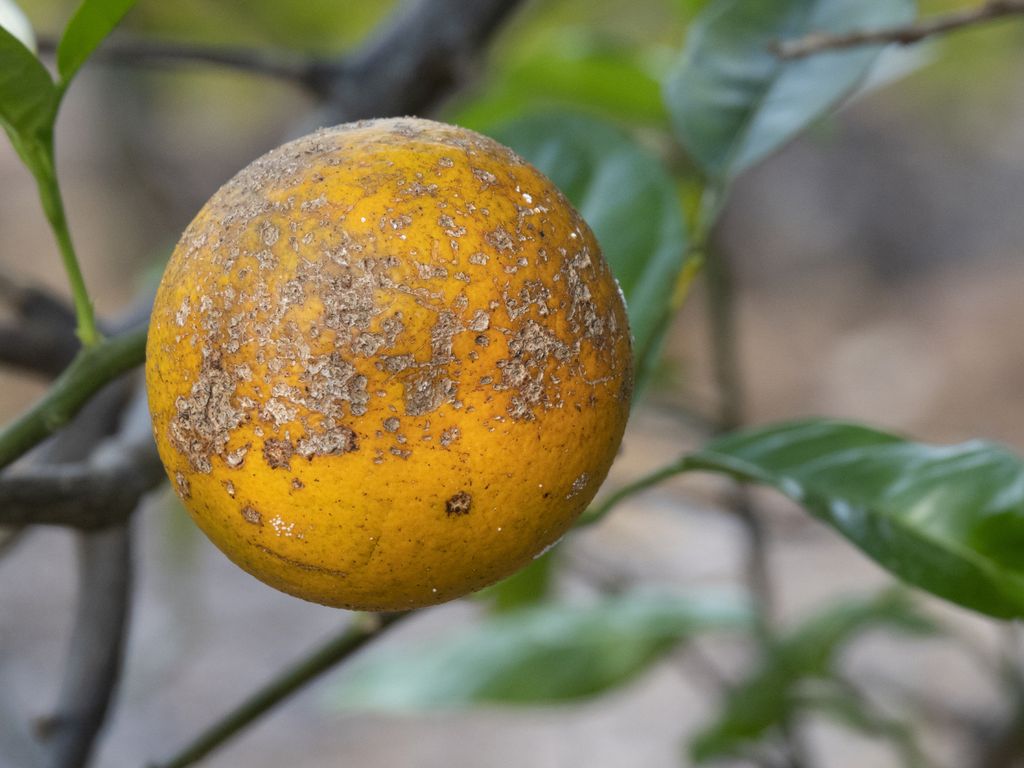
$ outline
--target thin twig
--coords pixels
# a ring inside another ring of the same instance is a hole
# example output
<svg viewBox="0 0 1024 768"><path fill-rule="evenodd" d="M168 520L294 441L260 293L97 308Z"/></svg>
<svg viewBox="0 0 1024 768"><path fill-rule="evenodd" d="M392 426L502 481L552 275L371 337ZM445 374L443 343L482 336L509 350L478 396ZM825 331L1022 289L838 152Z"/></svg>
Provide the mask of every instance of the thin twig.
<svg viewBox="0 0 1024 768"><path fill-rule="evenodd" d="M303 56L272 53L257 49L229 48L189 43L129 39L115 37L105 42L91 57L92 61L98 63L144 67L156 67L179 66L184 64L211 65L235 69L260 76L267 76L305 84L311 79L313 70L321 66L320 60ZM56 51L58 39L51 36L40 36L37 50L44 55L52 55Z"/></svg>
<svg viewBox="0 0 1024 768"><path fill-rule="evenodd" d="M229 740L264 714L320 675L347 658L402 619L412 614L398 612L397 614L365 615L355 621L341 633L310 654L297 664L287 669L199 735L187 746L166 762L152 765L151 768L184 768L194 764Z"/></svg>
<svg viewBox="0 0 1024 768"><path fill-rule="evenodd" d="M840 34L814 33L804 37L780 42L773 49L781 58L794 59L818 53L871 45L890 44L909 45L937 35L959 30L1011 16L1024 13L1024 0L991 0L980 6L923 19L908 24L883 29L854 31Z"/></svg>

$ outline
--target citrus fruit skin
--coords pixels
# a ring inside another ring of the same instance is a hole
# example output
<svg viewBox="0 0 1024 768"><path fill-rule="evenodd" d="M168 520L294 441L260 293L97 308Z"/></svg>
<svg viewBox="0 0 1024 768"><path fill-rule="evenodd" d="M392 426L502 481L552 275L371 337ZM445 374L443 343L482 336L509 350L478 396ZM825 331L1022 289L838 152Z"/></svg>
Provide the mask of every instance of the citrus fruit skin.
<svg viewBox="0 0 1024 768"><path fill-rule="evenodd" d="M562 536L593 497L614 459L627 419L632 382L630 338L621 294L587 225L552 183L510 150L475 132L426 120L405 118L352 123L312 134L273 150L244 169L213 196L182 235L159 286L148 336L146 378L156 443L173 486L196 523L232 561L273 587L317 603L363 610L401 610L437 603L469 593L512 573Z"/></svg>

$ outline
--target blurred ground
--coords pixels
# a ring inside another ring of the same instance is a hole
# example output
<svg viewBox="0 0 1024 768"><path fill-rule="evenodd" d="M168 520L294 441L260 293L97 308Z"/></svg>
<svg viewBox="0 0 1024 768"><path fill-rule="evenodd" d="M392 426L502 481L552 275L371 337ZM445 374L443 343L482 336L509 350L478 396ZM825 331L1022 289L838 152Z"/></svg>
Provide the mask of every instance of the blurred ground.
<svg viewBox="0 0 1024 768"><path fill-rule="evenodd" d="M861 101L745 178L728 210L719 241L736 266L740 288L740 341L751 422L816 414L862 419L928 440L998 439L1024 451L1024 217L1024 91L1012 60L977 64L990 86L972 90L952 76L922 75ZM201 202L231 173L296 128L281 117L309 106L281 85L255 87L252 81L222 74L189 75L188 88L168 73L135 82L132 76L91 70L73 90L58 141L71 221L99 307L109 315L125 304ZM125 683L96 764L118 768L165 756L263 681L337 629L346 615L279 595L234 568L202 539L174 505L162 496L136 522L138 587ZM681 739L708 718L717 694L698 663L678 655L626 690L577 708L393 718L333 714L323 705L330 674L204 764L253 768L414 765L431 768L679 766ZM686 589L738 585L744 543L737 524L715 506L718 484L698 477L663 485L625 505L602 525L567 541L563 589L583 591L596 584L663 583ZM72 613L74 561L69 537L63 531L35 531L0 561L0 767L27 765L28 718L44 714L55 698ZM857 678L936 703L925 744L943 768L961 767L971 715L991 713L997 694L970 654L951 644L872 638L846 659ZM781 617L793 618L842 594L863 593L889 582L878 569L837 537L772 495L764 495ZM635 415L610 487L666 462L700 438L673 409L713 410L700 292L678 319L669 346L668 380ZM64 281L28 177L6 145L0 148L0 270L63 291ZM811 722L808 737L823 768L897 765L890 753L829 726ZM462 602L428 612L387 641L415 646L472 620L478 607ZM41 391L39 383L3 374L0 415L8 417ZM961 611L927 601L985 647L998 642L994 627ZM731 675L744 668L745 648L727 641L704 648ZM957 90L956 104L935 112L937 80ZM247 110L218 109L226 92L242 95ZM132 113L130 124L110 117Z"/></svg>

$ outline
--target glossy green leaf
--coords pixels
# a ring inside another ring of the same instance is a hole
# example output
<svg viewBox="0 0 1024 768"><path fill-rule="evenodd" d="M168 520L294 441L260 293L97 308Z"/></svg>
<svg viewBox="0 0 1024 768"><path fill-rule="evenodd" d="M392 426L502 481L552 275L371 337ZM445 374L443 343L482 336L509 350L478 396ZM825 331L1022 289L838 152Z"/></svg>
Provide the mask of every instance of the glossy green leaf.
<svg viewBox="0 0 1024 768"><path fill-rule="evenodd" d="M39 60L23 43L4 28L0 26L0 122L17 142L29 142L39 138L51 128L55 95L55 88L49 75Z"/></svg>
<svg viewBox="0 0 1024 768"><path fill-rule="evenodd" d="M689 635L703 631L748 627L750 613L744 604L726 597L700 598L638 593L604 599L591 605L550 604L489 617L483 625L448 637L435 638L427 647L376 652L354 662L346 670L331 699L342 708L402 711L465 707L480 703L531 704L566 702L591 696L633 679Z"/></svg>
<svg viewBox="0 0 1024 768"><path fill-rule="evenodd" d="M603 252L625 294L636 351L651 347L661 330L662 319L687 256L687 238L680 201L673 182L657 159L612 125L595 118L565 113L553 113L520 119L489 131L496 138L512 147L552 179L581 212L599 240Z"/></svg>
<svg viewBox="0 0 1024 768"><path fill-rule="evenodd" d="M57 65L63 84L69 82L92 53L117 25L128 11L134 6L136 0L83 0L67 26L57 49Z"/></svg>
<svg viewBox="0 0 1024 768"><path fill-rule="evenodd" d="M1003 618L1024 617L1024 462L1001 446L979 440L952 446L924 445L859 425L825 420L808 420L741 432L714 441L703 450L685 459L686 468L725 472L741 480L773 486L829 524L884 567L907 582L976 611Z"/></svg>
<svg viewBox="0 0 1024 768"><path fill-rule="evenodd" d="M827 679L831 675L839 651L865 631L883 627L916 634L936 632L934 625L916 609L906 596L895 590L871 598L846 600L808 618L766 650L763 662L730 692L717 719L695 737L690 746L691 756L700 762L738 753L752 742L761 739L783 723L802 706L799 686L809 680Z"/></svg>
<svg viewBox="0 0 1024 768"><path fill-rule="evenodd" d="M914 13L914 0L774 0L768 3L745 0L718 0L709 4L692 25L680 59L664 86L664 94L677 138L707 175L721 184L730 180L778 148L829 111L865 77L880 49L871 47L824 53L801 59L782 60L771 50L774 43L816 32L840 32L881 27L907 21Z"/></svg>

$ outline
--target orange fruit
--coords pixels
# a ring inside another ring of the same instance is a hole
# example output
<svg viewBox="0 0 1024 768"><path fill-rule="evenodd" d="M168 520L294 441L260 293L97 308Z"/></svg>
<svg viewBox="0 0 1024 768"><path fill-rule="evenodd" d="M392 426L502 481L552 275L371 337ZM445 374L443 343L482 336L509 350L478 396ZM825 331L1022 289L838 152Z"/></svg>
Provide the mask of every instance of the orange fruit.
<svg viewBox="0 0 1024 768"><path fill-rule="evenodd" d="M510 150L475 132L426 120L403 118L354 123L314 133L273 150L244 169L209 200L181 237L159 287L148 336L146 378L157 447L174 487L197 524L230 559L269 585L306 599L334 606L374 610L408 609L456 598L511 574L562 536L596 493L616 453L627 418L632 379L630 338L621 294L587 225L551 182Z"/></svg>

